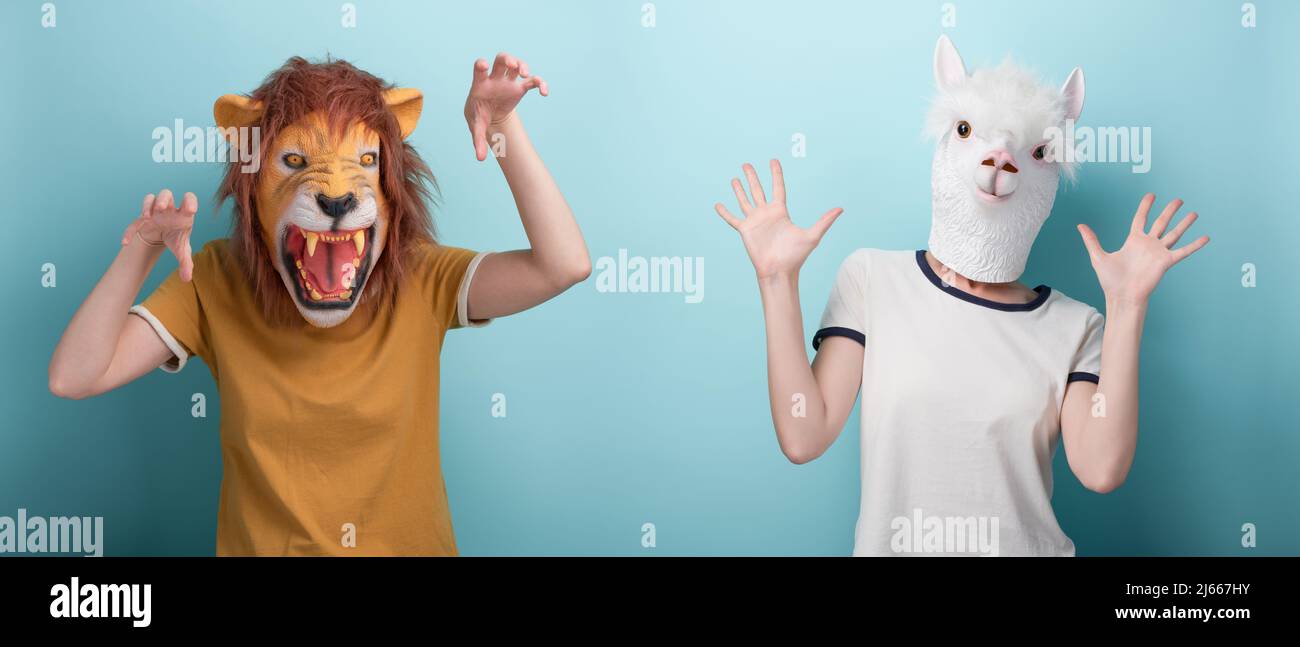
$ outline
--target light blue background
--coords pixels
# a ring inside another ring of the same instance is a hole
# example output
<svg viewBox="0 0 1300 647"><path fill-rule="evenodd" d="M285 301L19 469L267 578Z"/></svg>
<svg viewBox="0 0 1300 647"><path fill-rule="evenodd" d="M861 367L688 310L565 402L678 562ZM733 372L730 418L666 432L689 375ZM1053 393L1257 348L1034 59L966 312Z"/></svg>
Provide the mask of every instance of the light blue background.
<svg viewBox="0 0 1300 647"><path fill-rule="evenodd" d="M46 364L62 329L116 252L118 237L146 193L165 187L201 195L197 242L224 236L230 211L212 214L217 164L153 164L151 131L180 117L189 125L210 126L212 102L220 93L249 91L290 55L342 57L393 82L424 89L424 115L414 140L444 188L437 219L444 242L499 251L526 244L510 195L495 165L475 162L461 110L473 60L505 49L521 56L551 84L550 98L528 97L520 112L583 227L593 256L704 256L706 299L692 306L673 294L600 294L592 279L546 305L479 330L451 332L443 357L442 446L458 542L464 554L770 554L841 555L850 552L858 502L857 414L828 454L805 467L790 465L778 450L768 413L762 319L753 274L737 235L711 212L743 161L784 160L794 218L805 225L830 206L847 209L802 272L805 326L813 332L838 263L858 246L913 250L927 242L931 145L921 137L935 39L948 32L972 68L1013 54L1058 85L1075 64L1088 73L1083 126L1151 126L1154 167L1142 176L1119 164L1084 165L1077 185L1061 192L1024 276L1101 307L1101 294L1073 225L1091 223L1109 249L1119 244L1141 193L1184 198L1214 243L1168 276L1154 297L1144 339L1142 428L1137 462L1124 488L1104 497L1083 490L1057 453L1055 506L1062 525L1084 555L1298 554L1300 541L1295 332L1300 326L1293 258L1300 227L1294 207L1299 11L1293 2L1259 2L1258 29L1242 29L1238 0L1187 2L958 2L957 27L943 30L939 2L767 2L659 0L655 29L640 26L643 0L473 3L357 1L358 28L340 27L340 2L57 2L57 29L40 28L40 1L5 3L0 24L6 251L0 264L11 281L0 330L7 350L0 374L0 515L103 515L108 554L213 554L220 469L216 388L203 364L173 376L156 372L117 392L81 402L57 400L46 389ZM1257 524L1259 548L1240 548L1240 526ZM189 416L194 392L209 395L208 418ZM489 416L494 392L507 394L508 418ZM41 288L40 267L57 264L57 289ZM791 135L806 134L808 157L791 159ZM656 524L658 548L641 548L641 525ZM1241 287L1241 265L1258 266L1258 288ZM176 266L165 259L146 290Z"/></svg>

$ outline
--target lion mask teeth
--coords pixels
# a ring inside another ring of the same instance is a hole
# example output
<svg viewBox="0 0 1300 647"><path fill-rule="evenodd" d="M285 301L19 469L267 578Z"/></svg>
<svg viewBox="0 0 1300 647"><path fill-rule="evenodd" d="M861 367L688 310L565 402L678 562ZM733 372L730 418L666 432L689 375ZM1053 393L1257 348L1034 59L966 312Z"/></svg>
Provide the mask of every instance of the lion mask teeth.
<svg viewBox="0 0 1300 647"><path fill-rule="evenodd" d="M326 232L306 230L292 225L286 232L283 247L288 258L292 260L296 273L295 278L307 300L318 303L345 303L350 302L363 276L362 272L366 258L367 238L370 227L342 232Z"/></svg>

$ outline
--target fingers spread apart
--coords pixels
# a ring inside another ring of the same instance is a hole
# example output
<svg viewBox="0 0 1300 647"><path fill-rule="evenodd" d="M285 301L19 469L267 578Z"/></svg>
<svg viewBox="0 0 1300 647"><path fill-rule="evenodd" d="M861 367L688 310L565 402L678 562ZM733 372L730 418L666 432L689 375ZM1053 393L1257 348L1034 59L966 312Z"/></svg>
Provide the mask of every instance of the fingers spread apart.
<svg viewBox="0 0 1300 647"><path fill-rule="evenodd" d="M1166 206L1151 227L1149 234L1154 237L1160 237L1165 231L1173 217L1184 203L1181 199L1175 199Z"/></svg>
<svg viewBox="0 0 1300 647"><path fill-rule="evenodd" d="M1199 215L1195 212L1191 212L1186 216L1169 232L1164 234L1160 239L1166 248L1172 248L1196 220Z"/></svg>
<svg viewBox="0 0 1300 647"><path fill-rule="evenodd" d="M1202 248L1209 242L1210 238L1203 235L1194 241L1180 248L1172 250L1173 263L1176 263L1181 261Z"/></svg>
<svg viewBox="0 0 1300 647"><path fill-rule="evenodd" d="M748 216L753 207L739 179L733 178L731 182L732 188L741 209L744 214Z"/></svg>
<svg viewBox="0 0 1300 647"><path fill-rule="evenodd" d="M742 220L733 215L721 202L715 204L715 210L724 221L734 229L739 230Z"/></svg>
<svg viewBox="0 0 1300 647"><path fill-rule="evenodd" d="M785 186L783 176L783 170L778 160L772 159L770 162L770 167L772 178L773 200L780 203L784 203L786 199Z"/></svg>
<svg viewBox="0 0 1300 647"><path fill-rule="evenodd" d="M1080 223L1077 228L1081 235L1083 242L1091 260L1095 263L1101 257L1105 254L1097 236L1089 226Z"/></svg>
<svg viewBox="0 0 1300 647"><path fill-rule="evenodd" d="M766 204L766 198L760 181L754 168L751 164L745 163L742 168L743 172L748 180L751 197L755 206L762 206Z"/></svg>
<svg viewBox="0 0 1300 647"><path fill-rule="evenodd" d="M1141 234L1145 233L1147 218L1150 210L1156 198L1155 194L1149 192L1142 199L1132 222L1131 231L1136 234Z"/></svg>
<svg viewBox="0 0 1300 647"><path fill-rule="evenodd" d="M825 213L809 230L820 240L825 234L838 217L845 211L841 208L833 208Z"/></svg>

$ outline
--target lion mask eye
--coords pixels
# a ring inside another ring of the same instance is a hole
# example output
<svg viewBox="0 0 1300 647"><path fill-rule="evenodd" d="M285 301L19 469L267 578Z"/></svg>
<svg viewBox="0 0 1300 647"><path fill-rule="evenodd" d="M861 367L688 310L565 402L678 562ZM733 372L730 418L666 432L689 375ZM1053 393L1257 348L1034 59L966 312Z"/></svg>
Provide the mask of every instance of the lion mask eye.
<svg viewBox="0 0 1300 647"><path fill-rule="evenodd" d="M297 170L304 168L307 164L306 158L300 154L294 153L288 153L283 156L282 160L287 167Z"/></svg>
<svg viewBox="0 0 1300 647"><path fill-rule="evenodd" d="M968 122L963 120L958 122L956 125L956 132L960 138L965 139L969 137L972 132L972 127Z"/></svg>
<svg viewBox="0 0 1300 647"><path fill-rule="evenodd" d="M360 164L364 167L372 167L376 165L378 156L377 153L371 152L367 152L360 156Z"/></svg>

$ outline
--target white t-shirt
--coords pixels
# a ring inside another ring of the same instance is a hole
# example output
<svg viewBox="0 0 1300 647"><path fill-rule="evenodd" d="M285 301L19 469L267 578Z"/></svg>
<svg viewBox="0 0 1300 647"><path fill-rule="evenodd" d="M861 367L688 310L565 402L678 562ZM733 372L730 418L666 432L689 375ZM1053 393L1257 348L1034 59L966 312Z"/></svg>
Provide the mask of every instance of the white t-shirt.
<svg viewBox="0 0 1300 647"><path fill-rule="evenodd" d="M1039 295L1028 304L1006 304L985 300L943 283L927 263L924 251L906 252L860 249L842 263L813 345L816 349L827 336L845 336L865 345L861 399L861 507L855 534L854 555L964 554L1073 556L1074 544L1062 531L1052 510L1052 457L1060 437L1060 413L1067 383L1080 380L1098 382L1104 317L1095 309L1042 285L1034 289Z"/></svg>

